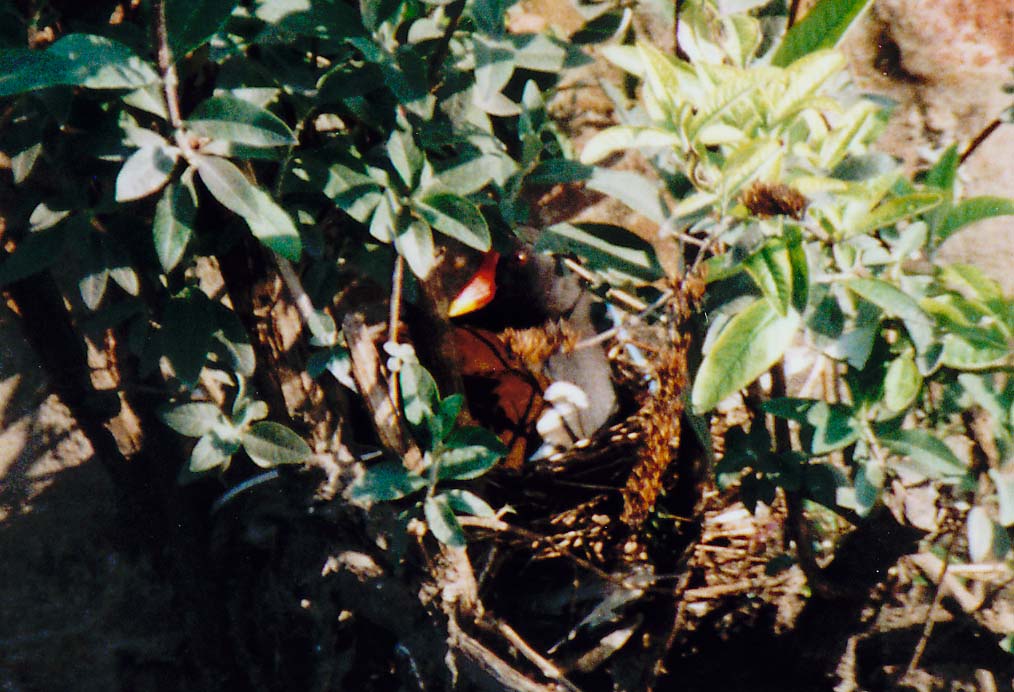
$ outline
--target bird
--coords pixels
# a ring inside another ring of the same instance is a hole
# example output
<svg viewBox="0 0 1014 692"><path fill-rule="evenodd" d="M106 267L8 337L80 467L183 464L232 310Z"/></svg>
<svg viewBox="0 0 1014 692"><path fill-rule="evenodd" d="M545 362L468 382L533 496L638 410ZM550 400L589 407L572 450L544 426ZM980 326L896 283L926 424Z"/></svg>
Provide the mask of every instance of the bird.
<svg viewBox="0 0 1014 692"><path fill-rule="evenodd" d="M451 299L448 312L456 327L454 337L466 390L475 420L489 423L510 448L506 466L519 469L525 459L542 458L567 449L603 428L618 412L618 399L606 350L594 340L598 334L593 317L595 298L575 275L565 270L555 255L538 253L521 243L506 252L491 250L481 256L478 267Z"/></svg>

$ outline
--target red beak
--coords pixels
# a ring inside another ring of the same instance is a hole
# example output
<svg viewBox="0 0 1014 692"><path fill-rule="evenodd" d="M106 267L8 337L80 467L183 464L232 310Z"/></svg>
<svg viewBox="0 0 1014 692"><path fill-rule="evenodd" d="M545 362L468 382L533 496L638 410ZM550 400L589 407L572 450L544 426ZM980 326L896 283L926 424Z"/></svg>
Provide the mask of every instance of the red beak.
<svg viewBox="0 0 1014 692"><path fill-rule="evenodd" d="M496 291L496 269L500 254L491 249L484 257L480 267L455 298L451 301L448 314L452 317L463 315L477 310L485 306L494 298Z"/></svg>

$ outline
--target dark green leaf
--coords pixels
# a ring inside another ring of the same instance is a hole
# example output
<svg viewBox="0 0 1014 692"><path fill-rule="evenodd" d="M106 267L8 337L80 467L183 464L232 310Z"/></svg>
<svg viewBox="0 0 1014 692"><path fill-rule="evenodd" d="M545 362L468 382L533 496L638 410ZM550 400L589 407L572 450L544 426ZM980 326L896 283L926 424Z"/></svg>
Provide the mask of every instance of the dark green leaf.
<svg viewBox="0 0 1014 692"><path fill-rule="evenodd" d="M441 495L436 496L426 496L424 503L424 513L428 526L434 537L446 545L457 548L462 548L467 545L462 528L448 502L446 498Z"/></svg>
<svg viewBox="0 0 1014 692"><path fill-rule="evenodd" d="M408 472L400 462L388 461L370 466L361 477L352 485L352 499L363 502L380 502L397 500L418 491L427 486L427 480L419 475Z"/></svg>
<svg viewBox="0 0 1014 692"><path fill-rule="evenodd" d="M930 211L939 205L945 200L940 192L915 192L903 196L892 198L879 204L863 218L859 220L853 228L847 229L846 233L847 237L868 233Z"/></svg>
<svg viewBox="0 0 1014 692"><path fill-rule="evenodd" d="M293 431L283 425L268 421L259 421L251 426L249 430L242 434L241 439L244 450L259 467L268 468L283 464L303 463L311 456L312 451L307 443Z"/></svg>
<svg viewBox="0 0 1014 692"><path fill-rule="evenodd" d="M476 478L482 475L495 465L497 461L505 455L507 450L497 436L484 428L471 427L457 430L445 441L445 449L437 458L439 480L467 480Z"/></svg>
<svg viewBox="0 0 1014 692"><path fill-rule="evenodd" d="M168 273L179 263L192 236L197 209L197 201L192 188L182 183L171 183L165 190L156 207L152 231L155 251L164 272Z"/></svg>
<svg viewBox="0 0 1014 692"><path fill-rule="evenodd" d="M664 277L665 273L651 244L625 228L603 224L576 224L561 223L548 227L539 235L535 249L540 252L552 252L564 255L573 254L579 256L584 262L586 267L598 273L611 284L641 284L654 282Z"/></svg>
<svg viewBox="0 0 1014 692"><path fill-rule="evenodd" d="M0 56L0 97L62 85L78 86L93 89L126 89L137 88L156 81L159 77L154 70L124 45L106 37L83 34L68 34L43 51L8 52Z"/></svg>
<svg viewBox="0 0 1014 692"><path fill-rule="evenodd" d="M225 352L226 358L224 362L237 373L245 377L249 377L254 373L256 364L255 352L245 328L238 315L232 310L224 305L216 303L214 307L215 311L215 321L217 328L213 335L214 339L218 341Z"/></svg>
<svg viewBox="0 0 1014 692"><path fill-rule="evenodd" d="M192 388L196 385L210 348L214 327L213 304L199 289L188 289L179 296L170 299L164 311L162 329L164 354L181 382L188 388Z"/></svg>
<svg viewBox="0 0 1014 692"><path fill-rule="evenodd" d="M13 283L47 269L60 259L62 252L66 235L63 228L51 228L46 230L30 233L23 241L19 243L13 254L7 256L0 265L0 287Z"/></svg>
<svg viewBox="0 0 1014 692"><path fill-rule="evenodd" d="M813 435L809 450L814 456L820 456L848 446L858 439L860 432L860 426L849 407L841 404L830 404L825 401L784 397L772 399L762 403L761 408L767 413L797 422L812 429Z"/></svg>
<svg viewBox="0 0 1014 692"><path fill-rule="evenodd" d="M199 104L188 119L187 125L195 133L216 140L222 140L257 147L289 146L296 143L295 136L287 125L271 112L254 104L230 95L223 94L208 99Z"/></svg>
<svg viewBox="0 0 1014 692"><path fill-rule="evenodd" d="M695 412L700 413L710 410L723 400L749 384L766 371L782 357L794 339L801 320L798 314L792 311L780 316L767 300L759 300L731 319L715 340L700 366L693 385L692 404Z"/></svg>
<svg viewBox="0 0 1014 692"><path fill-rule="evenodd" d="M232 163L219 157L194 155L192 159L205 186L222 205L244 218L254 235L266 246L291 261L298 261L301 253L301 239L291 217L265 191L249 182L239 169Z"/></svg>
<svg viewBox="0 0 1014 692"><path fill-rule="evenodd" d="M202 44L221 29L237 4L237 0L167 0L165 4L166 22L170 46L175 58L179 59Z"/></svg>
<svg viewBox="0 0 1014 692"><path fill-rule="evenodd" d="M797 22L787 33L772 58L772 64L781 67L787 66L799 59L818 50L835 47L855 20L870 3L870 0L819 0L801 21Z"/></svg>

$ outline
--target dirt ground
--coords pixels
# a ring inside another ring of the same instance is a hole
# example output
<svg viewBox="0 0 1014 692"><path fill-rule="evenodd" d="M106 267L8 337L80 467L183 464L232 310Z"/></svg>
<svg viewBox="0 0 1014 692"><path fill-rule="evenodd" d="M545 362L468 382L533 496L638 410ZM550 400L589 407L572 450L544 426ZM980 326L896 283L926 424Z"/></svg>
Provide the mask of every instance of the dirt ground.
<svg viewBox="0 0 1014 692"><path fill-rule="evenodd" d="M175 658L182 645L181 615L173 606L174 593L152 564L118 542L113 490L104 468L47 384L11 313L1 311L0 328L0 692L179 690L182 684ZM955 139L966 144L1009 103L998 87L1009 80L1014 62L1014 7L1009 0L881 0L846 44L857 80L865 87L899 101L882 147L916 167L932 156L932 151ZM939 563L926 553L903 560L889 576L881 600L865 614L866 633L853 638L840 663L838 692L897 689L994 692L1014 689L1014 659L996 646L1001 634L1014 632L1014 596L1009 569L997 565L971 566L948 583L949 595L931 611ZM712 689L716 681L725 681L724 689L769 690L777 679L738 679L728 671L730 661L743 671L763 671L769 638L800 610L802 579L796 567L771 577L762 568L771 555L757 548L758 539L777 546L777 515L750 517L738 506L712 509L699 552L701 569L710 561L725 564L725 576L696 586L685 598L694 627L682 643L685 650L670 663L671 680L681 689ZM978 263L1014 293L1012 218L982 223L956 236L944 250L947 258ZM1000 127L961 169L966 193L1014 196L1014 125ZM898 677L910 663L929 619L937 621L918 670L899 688Z"/></svg>

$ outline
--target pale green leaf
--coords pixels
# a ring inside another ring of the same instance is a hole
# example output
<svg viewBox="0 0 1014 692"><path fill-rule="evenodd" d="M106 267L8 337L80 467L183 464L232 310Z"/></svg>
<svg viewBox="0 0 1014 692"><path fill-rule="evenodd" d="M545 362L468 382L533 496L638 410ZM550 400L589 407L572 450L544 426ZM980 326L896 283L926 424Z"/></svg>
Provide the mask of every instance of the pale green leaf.
<svg viewBox="0 0 1014 692"><path fill-rule="evenodd" d="M923 379L911 354L907 353L893 360L888 367L884 381L884 403L890 411L898 413L907 409L915 399L922 387Z"/></svg>
<svg viewBox="0 0 1014 692"><path fill-rule="evenodd" d="M165 144L140 148L125 161L117 177L115 185L115 199L119 202L125 202L143 198L158 191L167 183L176 165L180 151L175 147Z"/></svg>
<svg viewBox="0 0 1014 692"><path fill-rule="evenodd" d="M683 148L683 142L678 134L660 128L639 126L625 126L621 125L608 128L597 133L584 145L580 159L582 163L593 164L617 152L622 152L632 149L666 149L679 150Z"/></svg>
<svg viewBox="0 0 1014 692"><path fill-rule="evenodd" d="M846 238L854 235L869 233L883 227L890 226L917 215L930 211L943 202L943 195L938 192L918 192L890 199L882 203L856 222L855 226L846 230Z"/></svg>
<svg viewBox="0 0 1014 692"><path fill-rule="evenodd" d="M695 413L703 413L713 408L721 401L751 383L779 360L794 340L800 321L799 314L792 311L780 316L767 300L758 300L730 320L714 342L697 372L693 386L692 403Z"/></svg>
<svg viewBox="0 0 1014 692"><path fill-rule="evenodd" d="M941 439L924 430L912 429L910 430L895 430L877 435L878 441L895 454L903 458L902 462L926 477L935 480L953 480L967 474L967 468Z"/></svg>
<svg viewBox="0 0 1014 692"><path fill-rule="evenodd" d="M215 404L207 402L192 402L178 405L164 407L159 411L159 416L162 422L179 434L190 437L202 437L217 426L224 424L224 419L219 409Z"/></svg>
<svg viewBox="0 0 1014 692"><path fill-rule="evenodd" d="M231 459L239 447L237 442L220 439L214 432L210 432L199 439L192 451L189 462L189 470L194 473L200 473L208 471L219 466L228 466Z"/></svg>
<svg viewBox="0 0 1014 692"><path fill-rule="evenodd" d="M240 438L245 451L258 466L269 468L283 464L291 464L304 462L311 456L312 450L302 438L284 425L268 421L260 421L253 424Z"/></svg>
<svg viewBox="0 0 1014 692"><path fill-rule="evenodd" d="M396 250L405 260L416 277L420 279L426 279L436 264L436 251L431 228L428 224L417 219L413 219L406 224L394 229L395 235L393 241Z"/></svg>
<svg viewBox="0 0 1014 692"><path fill-rule="evenodd" d="M447 499L447 501L452 510L458 513L469 514L475 516L489 518L494 517L496 513L489 504L473 493L467 490L461 489L452 489L440 494Z"/></svg>
<svg viewBox="0 0 1014 692"><path fill-rule="evenodd" d="M988 473L996 488L999 511L999 522L1005 527L1011 527L1014 523L1014 471L1010 470L990 469Z"/></svg>

